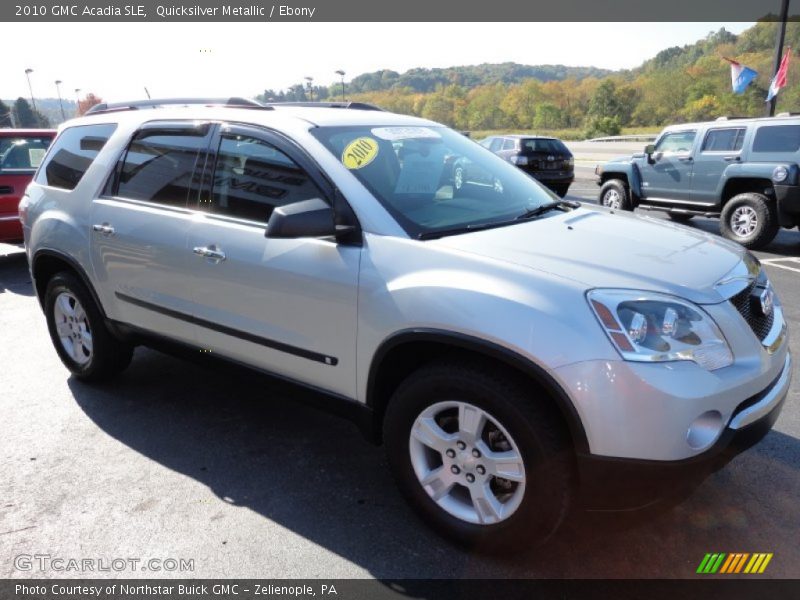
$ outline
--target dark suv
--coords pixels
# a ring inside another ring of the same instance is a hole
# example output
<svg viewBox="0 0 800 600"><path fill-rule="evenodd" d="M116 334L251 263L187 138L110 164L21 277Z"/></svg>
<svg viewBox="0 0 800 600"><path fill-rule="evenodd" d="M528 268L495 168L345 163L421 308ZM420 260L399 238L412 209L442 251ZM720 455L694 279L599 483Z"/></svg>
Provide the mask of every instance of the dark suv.
<svg viewBox="0 0 800 600"><path fill-rule="evenodd" d="M574 179L574 157L561 140L552 137L517 135L507 135L505 136L491 136L477 142L518 167L538 180L561 197L566 195L570 186Z"/></svg>

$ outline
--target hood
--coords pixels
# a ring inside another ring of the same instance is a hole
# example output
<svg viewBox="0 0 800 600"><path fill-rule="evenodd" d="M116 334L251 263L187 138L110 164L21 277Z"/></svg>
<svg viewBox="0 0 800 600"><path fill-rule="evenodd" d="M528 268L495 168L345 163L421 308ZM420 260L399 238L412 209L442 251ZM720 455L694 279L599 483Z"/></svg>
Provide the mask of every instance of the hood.
<svg viewBox="0 0 800 600"><path fill-rule="evenodd" d="M725 299L714 286L741 262L745 254L741 247L720 237L657 219L625 213L615 213L599 207L583 207L566 213L550 213L545 217L515 225L442 238L431 243L468 253L537 270L579 282L588 288L623 288L654 291L675 295L700 304L718 303Z"/></svg>

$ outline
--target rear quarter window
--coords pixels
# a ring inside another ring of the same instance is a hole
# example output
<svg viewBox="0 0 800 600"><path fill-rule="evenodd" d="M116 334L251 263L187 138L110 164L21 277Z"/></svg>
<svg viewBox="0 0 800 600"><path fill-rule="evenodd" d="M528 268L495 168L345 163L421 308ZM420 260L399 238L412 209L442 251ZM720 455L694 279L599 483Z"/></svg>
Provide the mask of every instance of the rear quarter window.
<svg viewBox="0 0 800 600"><path fill-rule="evenodd" d="M757 130L753 144L753 153L793 153L800 150L800 125L772 125L770 126L762 126Z"/></svg>
<svg viewBox="0 0 800 600"><path fill-rule="evenodd" d="M75 188L115 130L117 124L100 124L96 125L75 126L65 129L57 138L36 175L35 180L38 184L70 190Z"/></svg>

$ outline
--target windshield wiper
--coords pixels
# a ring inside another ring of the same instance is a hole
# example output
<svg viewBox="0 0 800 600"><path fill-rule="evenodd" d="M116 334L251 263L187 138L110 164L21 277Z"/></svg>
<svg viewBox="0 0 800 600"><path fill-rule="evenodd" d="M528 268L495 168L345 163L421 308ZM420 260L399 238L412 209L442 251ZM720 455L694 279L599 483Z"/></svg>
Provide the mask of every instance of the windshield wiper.
<svg viewBox="0 0 800 600"><path fill-rule="evenodd" d="M517 217L517 220L523 220L533 218L555 209L565 209L563 208L575 209L581 206L580 202L568 200L560 200L541 205L535 208L529 210Z"/></svg>
<svg viewBox="0 0 800 600"><path fill-rule="evenodd" d="M417 235L417 239L422 240L433 239L451 235L455 235L494 228L513 224L517 221L511 220L513 221L501 221L489 223L467 225L459 227L422 232Z"/></svg>

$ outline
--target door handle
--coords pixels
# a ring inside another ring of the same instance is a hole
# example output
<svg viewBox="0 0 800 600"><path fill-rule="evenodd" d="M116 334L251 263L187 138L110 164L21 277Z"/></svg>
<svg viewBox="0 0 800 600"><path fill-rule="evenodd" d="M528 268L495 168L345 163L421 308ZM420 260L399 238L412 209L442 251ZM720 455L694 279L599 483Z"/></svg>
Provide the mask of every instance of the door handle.
<svg viewBox="0 0 800 600"><path fill-rule="evenodd" d="M740 156L736 155L737 156L724 156L723 159L724 161L729 162L737 161L737 162L741 160Z"/></svg>
<svg viewBox="0 0 800 600"><path fill-rule="evenodd" d="M107 223L101 224L94 224L92 228L94 232L98 232L105 236L109 236L115 233L114 227Z"/></svg>
<svg viewBox="0 0 800 600"><path fill-rule="evenodd" d="M11 186L0 186L0 194L7 195L13 194L15 189Z"/></svg>
<svg viewBox="0 0 800 600"><path fill-rule="evenodd" d="M212 260L218 262L224 261L226 257L225 253L219 250L213 245L209 247L203 247L199 246L193 248L193 253L195 254Z"/></svg>
<svg viewBox="0 0 800 600"><path fill-rule="evenodd" d="M678 160L682 162L687 162L689 163L693 162L693 158L690 156L688 157L678 157Z"/></svg>

